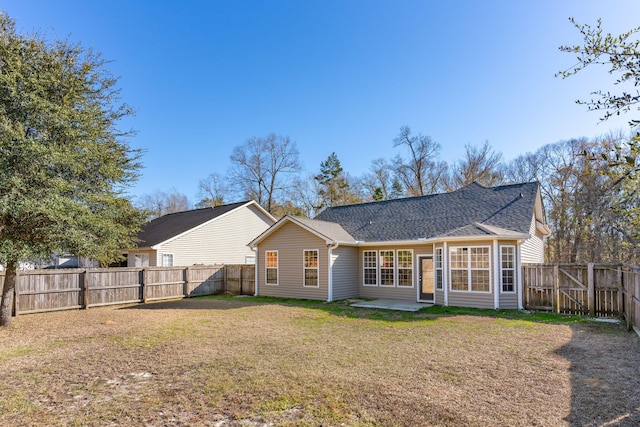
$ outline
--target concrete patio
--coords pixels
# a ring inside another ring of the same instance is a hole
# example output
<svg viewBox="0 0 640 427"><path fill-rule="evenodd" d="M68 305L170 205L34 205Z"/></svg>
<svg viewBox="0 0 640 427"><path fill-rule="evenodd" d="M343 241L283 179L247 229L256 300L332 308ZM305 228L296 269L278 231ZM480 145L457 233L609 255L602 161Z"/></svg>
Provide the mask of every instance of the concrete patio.
<svg viewBox="0 0 640 427"><path fill-rule="evenodd" d="M390 299L378 299L374 300L357 300L349 305L353 307L373 308L393 310L414 312L426 307L434 305L429 303L422 303L412 302Z"/></svg>

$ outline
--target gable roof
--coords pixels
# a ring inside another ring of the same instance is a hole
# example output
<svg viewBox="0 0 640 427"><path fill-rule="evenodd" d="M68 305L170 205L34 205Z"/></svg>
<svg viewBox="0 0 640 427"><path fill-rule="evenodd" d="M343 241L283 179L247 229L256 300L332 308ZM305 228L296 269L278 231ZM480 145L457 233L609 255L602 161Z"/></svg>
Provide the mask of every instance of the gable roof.
<svg viewBox="0 0 640 427"><path fill-rule="evenodd" d="M339 224L358 242L409 241L446 237L505 235L519 236L528 235L539 194L539 186L537 182L492 187L485 187L475 182L453 192L424 196L327 208L315 218Z"/></svg>
<svg viewBox="0 0 640 427"><path fill-rule="evenodd" d="M435 239L449 239L493 237L520 239L528 237L533 218L542 222L539 186L536 182L494 187L487 187L473 183L453 192L424 196L327 208L314 219L297 218L286 216L248 244L253 247L285 224L291 222L326 240L327 244L336 243L350 245Z"/></svg>
<svg viewBox="0 0 640 427"><path fill-rule="evenodd" d="M254 205L258 207L261 212L274 221L276 220L266 211L254 201L244 201L225 205L192 210L168 214L154 219L142 226L142 230L138 233L139 247L152 247L168 241L206 223L222 216L244 206Z"/></svg>
<svg viewBox="0 0 640 427"><path fill-rule="evenodd" d="M281 219L275 224L253 240L248 245L252 247L264 238L287 223L293 223L315 235L320 238L325 240L329 244L333 243L352 244L357 243L351 235L345 231L343 227L339 224L315 219L311 219L296 217L292 217L287 215Z"/></svg>

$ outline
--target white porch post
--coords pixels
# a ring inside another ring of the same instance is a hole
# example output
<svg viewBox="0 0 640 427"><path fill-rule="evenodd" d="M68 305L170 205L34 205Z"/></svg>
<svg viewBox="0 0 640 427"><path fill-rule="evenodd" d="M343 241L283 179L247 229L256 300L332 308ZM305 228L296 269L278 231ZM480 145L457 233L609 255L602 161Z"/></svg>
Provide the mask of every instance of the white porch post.
<svg viewBox="0 0 640 427"><path fill-rule="evenodd" d="M519 240L516 247L516 278L518 298L518 306L519 310L524 310L523 301L523 290L522 273L521 250L521 241Z"/></svg>
<svg viewBox="0 0 640 427"><path fill-rule="evenodd" d="M500 306L500 261L498 240L494 239L493 242L493 251L494 255L493 270L494 268L493 276L494 288L493 286L494 296L494 309L498 309Z"/></svg>
<svg viewBox="0 0 640 427"><path fill-rule="evenodd" d="M443 265L443 279L444 301L444 306L448 306L448 287L449 275L448 256L449 258L448 249L448 245L446 241L443 244L443 255L442 259Z"/></svg>

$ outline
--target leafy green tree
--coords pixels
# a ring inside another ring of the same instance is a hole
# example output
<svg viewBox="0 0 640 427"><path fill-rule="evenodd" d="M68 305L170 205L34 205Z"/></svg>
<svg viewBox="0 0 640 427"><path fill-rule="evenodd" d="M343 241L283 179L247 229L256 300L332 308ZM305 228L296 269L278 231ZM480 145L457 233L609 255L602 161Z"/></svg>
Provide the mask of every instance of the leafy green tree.
<svg viewBox="0 0 640 427"><path fill-rule="evenodd" d="M556 74L563 78L567 78L594 64L603 65L611 76L618 91L609 91L599 90L592 92L593 99L575 101L580 104L587 105L588 109L602 112L601 120L633 111L640 111L640 93L637 89L640 85L640 26L618 35L603 32L601 19L594 28L587 24L579 25L573 17L569 19L581 34L583 41L581 45L567 45L559 47L561 51L576 55L577 63L573 66ZM630 135L627 140L617 144L608 153L599 153L598 157L608 162L608 169L605 173L614 179L614 186L622 183L621 187L625 194L623 200L630 202L620 208L628 214L628 218L635 226L636 230L640 230L640 208L637 202L640 191L640 118L632 117L630 121ZM594 159L593 153L584 153ZM640 238L640 231L635 235Z"/></svg>
<svg viewBox="0 0 640 427"><path fill-rule="evenodd" d="M18 265L20 261L47 257L55 251L68 252L95 259L104 265L121 257L121 248L135 246L136 235L144 216L125 196L126 187L138 177L140 152L131 148L124 140L131 132L121 132L117 126L121 119L132 114L131 108L120 101L115 79L105 68L106 62L99 55L67 41L49 41L41 36L17 33L13 19L0 13L0 261L6 268L0 308L0 325L9 326Z"/></svg>
<svg viewBox="0 0 640 427"><path fill-rule="evenodd" d="M321 206L315 207L319 210L324 207L341 205L361 201L351 190L348 177L344 171L338 158L334 151L325 161L322 161L320 167L320 173L314 177L319 184L319 194L321 201Z"/></svg>

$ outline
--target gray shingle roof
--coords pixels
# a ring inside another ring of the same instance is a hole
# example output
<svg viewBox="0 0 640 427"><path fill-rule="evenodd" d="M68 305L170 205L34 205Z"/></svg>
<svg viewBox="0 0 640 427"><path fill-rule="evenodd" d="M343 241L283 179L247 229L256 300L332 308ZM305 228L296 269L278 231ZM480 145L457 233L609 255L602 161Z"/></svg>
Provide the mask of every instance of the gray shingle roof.
<svg viewBox="0 0 640 427"><path fill-rule="evenodd" d="M291 218L295 221L297 221L320 234L335 242L351 243L355 243L354 238L348 233L344 229L340 224L315 219L295 218Z"/></svg>
<svg viewBox="0 0 640 427"><path fill-rule="evenodd" d="M538 189L538 182L533 182L486 188L475 182L453 192L425 196L326 208L315 219L339 224L358 241L386 241L409 240L449 236L490 235L502 230L519 233L528 233L533 216ZM480 225L491 226L495 228L484 228Z"/></svg>
<svg viewBox="0 0 640 427"><path fill-rule="evenodd" d="M153 220L142 226L142 230L138 233L139 247L150 247L161 243L200 225L237 208L250 202L246 201L226 205L206 208L168 214Z"/></svg>

